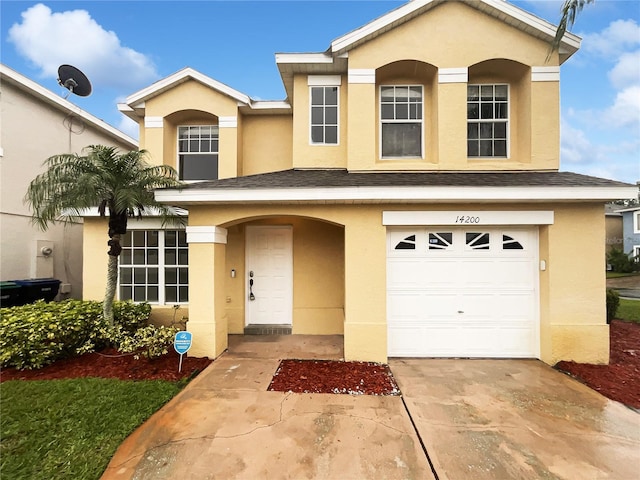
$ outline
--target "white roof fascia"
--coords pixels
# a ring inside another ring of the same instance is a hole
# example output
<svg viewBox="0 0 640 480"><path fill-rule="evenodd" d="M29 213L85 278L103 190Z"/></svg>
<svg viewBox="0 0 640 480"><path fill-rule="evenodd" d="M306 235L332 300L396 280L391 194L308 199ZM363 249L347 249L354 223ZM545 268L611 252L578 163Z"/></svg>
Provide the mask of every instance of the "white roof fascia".
<svg viewBox="0 0 640 480"><path fill-rule="evenodd" d="M626 198L635 198L637 194L637 187L614 187L524 187L396 187L392 189L385 187L330 187L308 188L242 189L185 189L181 191L173 189L155 191L155 200L165 203L185 204L200 203L270 202L276 201L293 202L334 201L365 201L378 203L387 202L427 201L434 202L469 201L575 201L582 200L607 201Z"/></svg>
<svg viewBox="0 0 640 480"><path fill-rule="evenodd" d="M49 90L3 64L0 64L0 74L4 77L10 78L13 83L18 84L24 89L29 91L45 102L66 113L72 113L80 117L95 128L99 129L118 140L124 143L128 143L133 149L137 149L139 145L136 140L98 118L69 101L55 94Z"/></svg>
<svg viewBox="0 0 640 480"><path fill-rule="evenodd" d="M638 206L623 208L624 209L615 210L614 214L615 213L619 213L621 214L625 212L631 212L635 211L640 210L640 205L636 205Z"/></svg>
<svg viewBox="0 0 640 480"><path fill-rule="evenodd" d="M355 43L383 29L435 1L436 0L413 0L408 3L333 41L330 49L334 53L349 49ZM552 39L555 35L556 26L504 0L477 0L539 31ZM561 51L572 54L580 48L581 38L567 31L564 36L561 43Z"/></svg>
<svg viewBox="0 0 640 480"><path fill-rule="evenodd" d="M151 85L133 94L126 98L125 103L135 108L140 102L152 97L170 88L175 85L190 79L193 79L238 101L244 104L251 104L250 97L191 68L187 67L175 73L158 81Z"/></svg>
<svg viewBox="0 0 640 480"><path fill-rule="evenodd" d="M284 101L254 101L251 105L252 109L256 110L269 109L278 109L291 110L291 106L288 102Z"/></svg>
<svg viewBox="0 0 640 480"><path fill-rule="evenodd" d="M325 53L276 53L276 64L311 64L315 63L328 64L333 63L333 57Z"/></svg>

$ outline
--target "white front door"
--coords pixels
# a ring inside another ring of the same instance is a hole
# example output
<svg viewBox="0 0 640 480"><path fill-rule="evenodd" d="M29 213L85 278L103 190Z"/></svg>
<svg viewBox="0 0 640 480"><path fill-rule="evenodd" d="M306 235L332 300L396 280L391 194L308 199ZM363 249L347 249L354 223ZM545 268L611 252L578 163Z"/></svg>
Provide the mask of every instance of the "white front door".
<svg viewBox="0 0 640 480"><path fill-rule="evenodd" d="M292 325L293 278L292 241L292 226L248 226L246 230L246 298L245 325L267 324Z"/></svg>

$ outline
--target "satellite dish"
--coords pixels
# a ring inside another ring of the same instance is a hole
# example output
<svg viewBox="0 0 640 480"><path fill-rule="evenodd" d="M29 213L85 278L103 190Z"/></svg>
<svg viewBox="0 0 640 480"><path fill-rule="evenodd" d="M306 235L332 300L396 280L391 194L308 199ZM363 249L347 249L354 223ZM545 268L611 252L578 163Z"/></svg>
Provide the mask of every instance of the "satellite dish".
<svg viewBox="0 0 640 480"><path fill-rule="evenodd" d="M71 92L79 96L85 97L91 94L92 90L91 83L84 73L75 67L70 65L61 65L58 69L58 83Z"/></svg>

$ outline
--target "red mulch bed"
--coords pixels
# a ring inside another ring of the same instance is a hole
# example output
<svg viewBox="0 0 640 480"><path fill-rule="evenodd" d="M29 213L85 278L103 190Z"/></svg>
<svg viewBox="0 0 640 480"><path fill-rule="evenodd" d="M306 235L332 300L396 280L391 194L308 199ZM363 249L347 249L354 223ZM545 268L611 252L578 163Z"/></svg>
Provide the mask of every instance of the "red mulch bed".
<svg viewBox="0 0 640 480"><path fill-rule="evenodd" d="M181 373L178 372L180 356L172 349L170 353L154 359L149 359L142 357L136 360L132 354L121 355L116 350L109 349L99 352L90 353L77 357L59 360L52 364L37 370L17 370L13 368L3 368L0 372L0 382L11 380L44 380L89 377L114 378L125 380L157 380L176 381L194 376L208 366L213 361L207 358L196 358L183 356Z"/></svg>
<svg viewBox="0 0 640 480"><path fill-rule="evenodd" d="M368 362L353 362L322 360L288 360L282 360L267 390L300 393L320 393L370 395L400 395L399 390L388 365Z"/></svg>
<svg viewBox="0 0 640 480"><path fill-rule="evenodd" d="M562 361L556 364L556 368L569 374L605 396L636 409L640 409L640 324L630 323L617 320L613 320L610 326L610 365L602 365L580 364L573 362Z"/></svg>
<svg viewBox="0 0 640 480"><path fill-rule="evenodd" d="M126 380L138 380L157 379L173 381L195 376L213 361L207 358L183 357L182 373L178 373L179 355L173 351L157 359L136 359L131 355L120 355L113 349L56 362L39 370L18 370L6 367L0 371L0 381L17 379L26 380L42 380L84 377L116 378ZM387 365L374 363L307 360L282 360L268 390L304 393L334 393L384 395L400 395L399 390ZM560 361L555 367L571 375L602 394L636 409L640 409L640 324L629 323L613 319L610 330L611 352L610 365L591 365Z"/></svg>

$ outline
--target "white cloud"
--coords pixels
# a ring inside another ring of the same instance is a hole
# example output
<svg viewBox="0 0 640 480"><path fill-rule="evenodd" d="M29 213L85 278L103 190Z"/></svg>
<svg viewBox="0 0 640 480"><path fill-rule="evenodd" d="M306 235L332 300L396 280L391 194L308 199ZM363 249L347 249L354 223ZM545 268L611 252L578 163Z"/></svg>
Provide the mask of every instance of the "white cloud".
<svg viewBox="0 0 640 480"><path fill-rule="evenodd" d="M640 165L638 161L640 157L640 137L627 141L622 141L609 137L596 137L592 134L571 125L564 119L561 126L561 170L575 171L588 175L634 183L640 180Z"/></svg>
<svg viewBox="0 0 640 480"><path fill-rule="evenodd" d="M627 52L620 55L616 64L608 74L610 80L614 87L619 88L624 88L633 85L640 84L640 49L633 52Z"/></svg>
<svg viewBox="0 0 640 480"><path fill-rule="evenodd" d="M582 47L586 52L605 57L610 56L618 56L623 50L635 49L640 43L640 26L631 18L626 20L617 20L611 23L607 28L600 32L581 34L583 38Z"/></svg>
<svg viewBox="0 0 640 480"><path fill-rule="evenodd" d="M62 64L71 64L81 69L94 85L132 90L156 80L158 75L152 61L143 54L122 45L116 33L106 30L91 17L88 11L79 9L55 13L47 6L40 3L22 12L22 22L14 24L9 30L8 38L15 46L18 52L40 69L43 76L57 78L57 67Z"/></svg>
<svg viewBox="0 0 640 480"><path fill-rule="evenodd" d="M118 129L124 133L137 140L139 139L139 124L134 121L128 117L123 115L120 121L117 126Z"/></svg>
<svg viewBox="0 0 640 480"><path fill-rule="evenodd" d="M614 104L605 111L605 120L614 126L619 127L627 126L637 129L640 125L640 84L637 84L618 92Z"/></svg>
<svg viewBox="0 0 640 480"><path fill-rule="evenodd" d="M581 164L589 161L593 146L591 144L586 135L583 131L573 127L565 121L562 121L561 132L561 160L573 164Z"/></svg>

